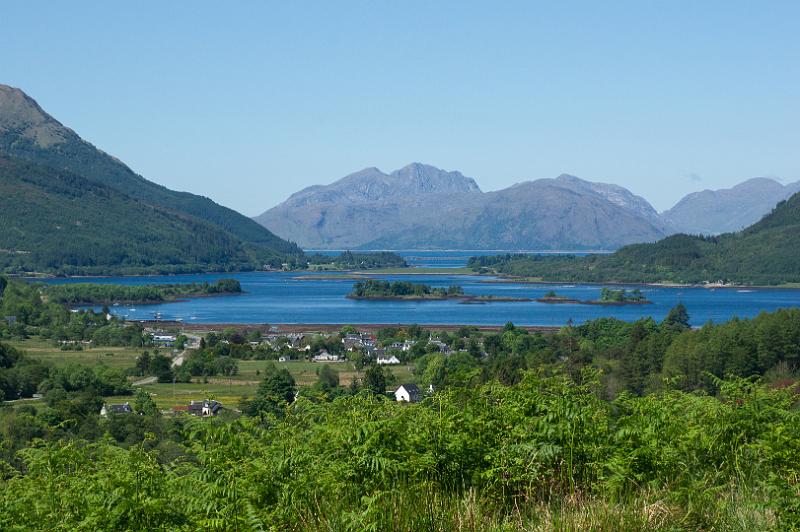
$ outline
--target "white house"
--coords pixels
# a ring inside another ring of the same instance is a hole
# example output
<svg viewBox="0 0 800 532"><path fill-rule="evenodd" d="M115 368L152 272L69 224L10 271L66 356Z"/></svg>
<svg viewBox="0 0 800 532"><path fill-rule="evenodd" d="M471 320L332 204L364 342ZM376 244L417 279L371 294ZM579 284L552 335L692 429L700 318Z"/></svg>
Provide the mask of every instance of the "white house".
<svg viewBox="0 0 800 532"><path fill-rule="evenodd" d="M400 360L396 356L392 355L387 357L385 356L376 358L376 363L379 365L395 365L400 364Z"/></svg>
<svg viewBox="0 0 800 532"><path fill-rule="evenodd" d="M165 346L173 346L176 340L176 336L172 335L158 334L153 334L153 342L160 345Z"/></svg>
<svg viewBox="0 0 800 532"><path fill-rule="evenodd" d="M415 384L401 384L394 393L395 395L396 401L401 402L410 402L408 403L419 402L422 398L422 394L417 385Z"/></svg>
<svg viewBox="0 0 800 532"><path fill-rule="evenodd" d="M315 355L312 359L312 361L317 362L324 362L328 361L331 362L335 362L339 361L339 356L331 354L326 350L323 349L319 354Z"/></svg>

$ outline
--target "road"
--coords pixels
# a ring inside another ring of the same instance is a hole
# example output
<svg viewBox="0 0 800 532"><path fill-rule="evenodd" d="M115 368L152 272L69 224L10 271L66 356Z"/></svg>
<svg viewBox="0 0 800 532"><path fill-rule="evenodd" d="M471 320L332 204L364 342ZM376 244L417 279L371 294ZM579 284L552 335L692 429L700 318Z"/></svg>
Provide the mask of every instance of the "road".
<svg viewBox="0 0 800 532"><path fill-rule="evenodd" d="M175 369L183 364L188 353L188 350L184 350L174 356L171 362L171 367ZM158 377L152 376L137 381L132 384L134 386L144 386L154 384L158 381ZM190 339L189 346L192 348L199 348L200 341L201 337L196 335L186 335Z"/></svg>

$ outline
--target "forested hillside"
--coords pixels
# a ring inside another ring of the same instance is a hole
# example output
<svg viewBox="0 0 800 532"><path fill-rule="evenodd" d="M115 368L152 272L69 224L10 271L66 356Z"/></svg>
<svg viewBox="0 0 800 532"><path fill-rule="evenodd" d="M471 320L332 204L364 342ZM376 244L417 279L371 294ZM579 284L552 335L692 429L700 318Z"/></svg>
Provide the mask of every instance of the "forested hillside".
<svg viewBox="0 0 800 532"><path fill-rule="evenodd" d="M469 263L476 270L492 270L502 274L541 278L545 280L556 280L598 282L662 282L695 283L724 281L742 284L756 284L771 285L800 282L800 194L796 194L789 199L778 204L773 211L757 223L740 232L711 237L673 235L653 244L638 244L625 247L610 255L551 257L511 255L492 257L474 257Z"/></svg>
<svg viewBox="0 0 800 532"><path fill-rule="evenodd" d="M241 249L233 254L233 263L240 262L240 253L245 252L256 262L274 262L278 264L302 253L295 245L279 238L252 220L207 198L184 192L173 191L139 176L119 160L99 150L49 115L32 99L18 89L0 84L0 155L23 160L81 177L106 187L147 206L145 212L157 210L185 220L172 224L183 225L187 223L204 228L197 237L201 238L214 231L209 243L212 248L223 245L220 240L230 241L231 245ZM152 256L149 262L167 264L196 260L196 254L191 253L185 258L171 253L175 248ZM215 257L215 251L211 251L207 260L201 260L209 266L220 263ZM171 229L157 221L150 226L159 225L156 238ZM130 223L123 219L113 222L119 225ZM103 204L93 204L95 209Z"/></svg>
<svg viewBox="0 0 800 532"><path fill-rule="evenodd" d="M13 272L43 272L66 274L166 272L177 272L258 268L260 264L239 238L209 223L135 200L113 189L65 170L58 170L0 156L0 269Z"/></svg>

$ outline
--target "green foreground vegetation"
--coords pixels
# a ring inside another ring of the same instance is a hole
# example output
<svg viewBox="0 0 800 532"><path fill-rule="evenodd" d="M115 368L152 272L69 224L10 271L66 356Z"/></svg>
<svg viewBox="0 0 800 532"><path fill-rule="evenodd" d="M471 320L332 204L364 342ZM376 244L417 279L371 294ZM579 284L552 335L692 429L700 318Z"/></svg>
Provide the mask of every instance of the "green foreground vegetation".
<svg viewBox="0 0 800 532"><path fill-rule="evenodd" d="M611 255L568 256L506 255L491 257L471 257L469 264L473 271L554 281L607 283L611 282L686 283L730 283L748 285L786 285L800 282L800 264L797 243L800 239L800 194L796 194L779 205L759 222L739 232L710 237L677 234L652 244L637 244L624 247Z"/></svg>
<svg viewBox="0 0 800 532"><path fill-rule="evenodd" d="M685 307L677 305L664 321L600 319L549 334L533 333L510 324L489 334L468 326L448 333L416 326L382 329L373 337L376 345L396 354L403 364L387 371L362 350L345 352L344 339L359 337L356 327L303 339L304 350L284 336L265 343L262 331L230 330L205 333L196 349L186 350L184 363L176 367L141 327L89 312L70 312L62 305L45 301L33 284L0 281L0 315L15 315L15 322L0 321L0 389L7 400L41 395L40 400L5 402L0 410L0 522L2 530L501 530L788 530L800 528L800 421L798 375L800 364L800 310L793 308L691 330ZM202 398L223 401L223 413L210 419L169 413L171 407ZM425 390L419 403L398 403L386 392L409 380ZM99 416L101 404L129 402L133 412ZM345 355L346 362L316 364L305 359L322 352ZM133 387L132 382L151 376L157 383ZM176 347L189 339L174 331Z"/></svg>

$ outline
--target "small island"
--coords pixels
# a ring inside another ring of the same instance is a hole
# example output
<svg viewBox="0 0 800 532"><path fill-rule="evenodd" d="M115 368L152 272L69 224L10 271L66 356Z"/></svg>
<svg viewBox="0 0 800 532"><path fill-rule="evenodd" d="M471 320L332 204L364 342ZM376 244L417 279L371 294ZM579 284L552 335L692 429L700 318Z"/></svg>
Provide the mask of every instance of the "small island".
<svg viewBox="0 0 800 532"><path fill-rule="evenodd" d="M581 300L565 297L558 294L552 290L548 291L544 296L535 300L536 302L548 304L571 304L590 305L611 306L634 305L651 304L652 302L645 297L641 290L635 289L629 292L625 289L615 290L603 287L601 291L600 298L596 300Z"/></svg>
<svg viewBox="0 0 800 532"><path fill-rule="evenodd" d="M456 285L445 288L436 288L429 285L400 281L391 282L383 280L368 279L354 284L353 289L347 297L351 299L374 300L405 300L409 301L430 300L440 300L466 297L461 287Z"/></svg>
<svg viewBox="0 0 800 532"><path fill-rule="evenodd" d="M566 297L559 295L554 291L550 289L543 297L535 299L537 302L551 304L580 304L582 301L575 299Z"/></svg>
<svg viewBox="0 0 800 532"><path fill-rule="evenodd" d="M462 287L455 285L447 287L433 287L429 285L404 281L388 282L390 281L369 279L355 283L352 290L346 297L350 299L365 300L424 301L438 301L454 299L466 304L481 304L495 302L527 302L532 300L528 298L523 298L489 295L475 295L465 294Z"/></svg>
<svg viewBox="0 0 800 532"><path fill-rule="evenodd" d="M180 298L191 298L223 295L242 294L240 282L234 279L222 279L212 284L207 282L199 283L138 285L125 285L86 283L63 284L57 285L40 285L40 292L46 301L73 306L86 305L135 304L159 303L178 300Z"/></svg>
<svg viewBox="0 0 800 532"><path fill-rule="evenodd" d="M652 302L646 298L639 288L635 289L629 292L625 289L614 290L604 287L601 291L600 299L587 301L583 302L584 304L613 306L630 305L651 304Z"/></svg>

